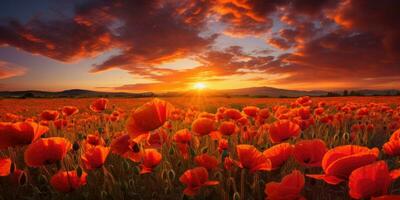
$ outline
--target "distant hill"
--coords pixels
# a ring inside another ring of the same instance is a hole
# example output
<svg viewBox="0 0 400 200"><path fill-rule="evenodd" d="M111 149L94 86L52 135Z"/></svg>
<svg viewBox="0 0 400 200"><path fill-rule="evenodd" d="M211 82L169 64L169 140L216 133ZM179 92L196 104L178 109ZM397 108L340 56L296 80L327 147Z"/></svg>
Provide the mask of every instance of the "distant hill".
<svg viewBox="0 0 400 200"><path fill-rule="evenodd" d="M58 92L38 91L34 90L22 91L0 91L0 98L74 98L105 97L109 98L116 97L132 98L153 97L162 97L185 96L196 95L197 91L172 92L158 93L149 92L139 93L117 92L103 92L78 89L71 89ZM249 88L223 90L207 90L205 94L209 96L232 97L238 96L257 97L288 97L311 96L339 96L343 95L343 91L330 91L314 90L310 91L282 89L270 87L251 87ZM347 95L352 96L377 96L396 95L400 95L400 90L358 90L348 91Z"/></svg>

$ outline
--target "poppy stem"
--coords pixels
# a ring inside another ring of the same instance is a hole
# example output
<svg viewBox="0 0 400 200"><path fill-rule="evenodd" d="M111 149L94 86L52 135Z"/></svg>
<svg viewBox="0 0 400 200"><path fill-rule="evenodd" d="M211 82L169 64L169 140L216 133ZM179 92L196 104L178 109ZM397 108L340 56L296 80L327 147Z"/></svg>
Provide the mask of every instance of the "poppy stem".
<svg viewBox="0 0 400 200"><path fill-rule="evenodd" d="M244 168L241 170L241 183L240 198L241 200L245 200L245 178L246 172Z"/></svg>

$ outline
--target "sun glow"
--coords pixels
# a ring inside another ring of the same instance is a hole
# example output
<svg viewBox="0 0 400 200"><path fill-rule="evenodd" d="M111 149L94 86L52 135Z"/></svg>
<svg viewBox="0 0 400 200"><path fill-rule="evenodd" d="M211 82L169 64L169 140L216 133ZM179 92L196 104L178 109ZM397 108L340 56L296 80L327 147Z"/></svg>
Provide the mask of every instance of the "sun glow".
<svg viewBox="0 0 400 200"><path fill-rule="evenodd" d="M207 87L205 83L201 82L198 82L194 84L193 87L194 89L198 90L202 90L206 88Z"/></svg>

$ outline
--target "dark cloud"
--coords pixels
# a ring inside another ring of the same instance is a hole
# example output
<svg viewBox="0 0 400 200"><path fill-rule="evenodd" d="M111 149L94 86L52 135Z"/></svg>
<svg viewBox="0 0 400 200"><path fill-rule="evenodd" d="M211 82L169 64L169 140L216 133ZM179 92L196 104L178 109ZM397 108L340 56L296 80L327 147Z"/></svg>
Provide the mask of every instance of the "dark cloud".
<svg viewBox="0 0 400 200"><path fill-rule="evenodd" d="M394 0L234 0L149 0L127 1L94 1L76 6L74 16L50 20L34 18L25 23L12 20L0 22L0 45L11 45L29 52L68 62L91 56L95 56L113 48L119 49L120 53L93 67L92 72L99 72L114 68L119 68L148 79L153 82L122 86L116 89L133 90L168 87L181 88L186 84L200 80L220 81L234 75L244 75L255 71L278 77L268 83L284 85L295 85L321 87L335 87L334 83L345 85L386 86L399 83L400 64L400 1ZM209 22L217 23L223 29L220 34L235 36L254 36L262 38L272 49L256 49L246 52L242 46L216 47L215 39L219 36L210 32ZM159 64L189 57L199 62L200 66L185 70L159 68ZM258 76L256 79L261 81L265 78ZM315 82L324 83L315 86Z"/></svg>

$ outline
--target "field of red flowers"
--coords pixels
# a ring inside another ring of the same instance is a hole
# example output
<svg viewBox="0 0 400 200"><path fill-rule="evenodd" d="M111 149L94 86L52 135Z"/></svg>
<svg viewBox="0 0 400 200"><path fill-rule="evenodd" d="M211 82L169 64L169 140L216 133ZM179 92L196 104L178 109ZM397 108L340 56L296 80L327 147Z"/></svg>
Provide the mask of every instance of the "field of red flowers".
<svg viewBox="0 0 400 200"><path fill-rule="evenodd" d="M281 200L324 199L400 199L400 161L400 97L359 97L319 98L301 97L296 99L248 98L187 98L178 97L161 99L103 99L0 99L0 199L225 199L243 200L260 199Z"/></svg>

